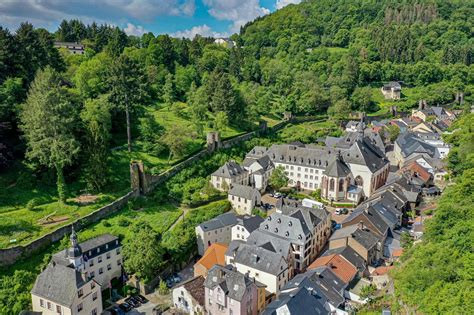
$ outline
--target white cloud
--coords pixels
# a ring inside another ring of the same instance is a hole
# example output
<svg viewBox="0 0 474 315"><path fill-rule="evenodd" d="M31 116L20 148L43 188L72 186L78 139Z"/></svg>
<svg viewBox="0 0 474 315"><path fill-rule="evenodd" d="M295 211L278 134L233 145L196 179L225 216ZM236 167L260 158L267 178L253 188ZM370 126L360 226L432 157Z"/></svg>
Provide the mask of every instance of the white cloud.
<svg viewBox="0 0 474 315"><path fill-rule="evenodd" d="M214 32L208 25L204 24L205 25L195 26L190 29L185 30L176 32L170 35L177 38L183 38L181 37L189 38L193 38L197 35L200 35L206 37L226 37L229 35L225 33L222 33Z"/></svg>
<svg viewBox="0 0 474 315"><path fill-rule="evenodd" d="M277 9L280 9L290 4L297 4L301 2L301 0L277 0L275 5Z"/></svg>
<svg viewBox="0 0 474 315"><path fill-rule="evenodd" d="M45 27L49 29L54 29L62 19L80 19L85 23L98 22L112 24L111 21L119 25L124 24L132 19L144 22L148 22L159 16L193 15L195 10L195 0L103 0L101 1L91 0L0 0L0 24L15 29L21 22L28 21L39 27Z"/></svg>
<svg viewBox="0 0 474 315"><path fill-rule="evenodd" d="M142 36L143 34L149 32L143 28L143 27L139 25L135 25L131 23L127 23L127 27L125 29L124 27L124 32L128 35L138 36Z"/></svg>
<svg viewBox="0 0 474 315"><path fill-rule="evenodd" d="M269 9L260 6L259 0L224 0L226 1L218 0L203 0L203 2L209 9L209 14L219 20L227 20L233 22L230 28L231 33L238 32L241 26L257 17L271 13Z"/></svg>

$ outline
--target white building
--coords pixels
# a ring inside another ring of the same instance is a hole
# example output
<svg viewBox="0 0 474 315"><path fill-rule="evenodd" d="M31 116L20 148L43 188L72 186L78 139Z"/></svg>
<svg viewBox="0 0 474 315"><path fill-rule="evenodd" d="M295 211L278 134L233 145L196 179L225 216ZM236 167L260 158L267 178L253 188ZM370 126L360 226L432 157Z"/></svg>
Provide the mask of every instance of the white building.
<svg viewBox="0 0 474 315"><path fill-rule="evenodd" d="M66 49L72 54L78 54L83 55L85 52L84 45L81 44L77 42L54 42L54 47L58 48L62 48Z"/></svg>
<svg viewBox="0 0 474 315"><path fill-rule="evenodd" d="M33 311L51 315L64 314L86 314L97 315L102 313L102 300L101 291L109 286L111 279L120 277L122 261L121 248L118 238L109 234L105 234L82 243L78 244L76 235L73 229L71 236L71 247L53 255L52 260L45 270L38 276L31 292Z"/></svg>
<svg viewBox="0 0 474 315"><path fill-rule="evenodd" d="M204 314L205 312L204 308L205 304L205 293L204 282L205 280L203 276L198 276L187 281L174 288L172 293L173 299L173 303L174 307L186 313L186 314L195 315Z"/></svg>
<svg viewBox="0 0 474 315"><path fill-rule="evenodd" d="M264 191L267 188L270 176L274 168L274 166L272 162L267 155L264 154L267 148L263 147L255 147L247 154L245 159L243 163L244 168L248 171L249 175L249 184L254 187L260 191Z"/></svg>
<svg viewBox="0 0 474 315"><path fill-rule="evenodd" d="M261 195L259 191L255 188L248 186L236 184L232 184L228 192L228 199L231 203L232 207L237 213L242 215L244 214L251 215L253 208L261 204Z"/></svg>
<svg viewBox="0 0 474 315"><path fill-rule="evenodd" d="M203 256L208 247L215 243L219 243L228 245L231 241L231 230L233 226L237 224L237 218L235 214L231 213L225 213L205 222L202 223L195 228L196 235L197 239L198 250L198 254Z"/></svg>
<svg viewBox="0 0 474 315"><path fill-rule="evenodd" d="M259 229L260 224L265 220L259 216L245 216L238 216L237 219L238 223L232 227L232 238L231 236L232 241L237 240L241 241L246 242L248 237L254 230Z"/></svg>
<svg viewBox="0 0 474 315"><path fill-rule="evenodd" d="M211 175L211 184L217 189L221 191L227 191L233 184L248 185L249 181L248 171L247 171L234 161L229 161L213 173Z"/></svg>

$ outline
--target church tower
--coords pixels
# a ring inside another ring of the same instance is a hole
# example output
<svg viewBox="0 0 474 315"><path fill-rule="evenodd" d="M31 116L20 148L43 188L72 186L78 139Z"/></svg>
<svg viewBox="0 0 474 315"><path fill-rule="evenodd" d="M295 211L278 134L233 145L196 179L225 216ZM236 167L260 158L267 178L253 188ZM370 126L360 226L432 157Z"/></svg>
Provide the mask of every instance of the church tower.
<svg viewBox="0 0 474 315"><path fill-rule="evenodd" d="M74 265L75 269L80 271L83 267L83 262L82 251L78 244L77 237L76 233L73 226L72 227L72 231L70 236L71 246L72 247L69 247L67 251L69 262Z"/></svg>

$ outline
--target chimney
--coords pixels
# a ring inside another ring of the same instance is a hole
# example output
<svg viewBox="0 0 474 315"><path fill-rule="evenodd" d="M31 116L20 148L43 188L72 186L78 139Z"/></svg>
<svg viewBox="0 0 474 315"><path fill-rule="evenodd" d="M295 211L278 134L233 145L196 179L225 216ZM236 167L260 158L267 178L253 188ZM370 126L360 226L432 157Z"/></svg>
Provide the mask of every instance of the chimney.
<svg viewBox="0 0 474 315"><path fill-rule="evenodd" d="M359 221L358 226L359 229L363 230L364 229L364 225L363 221Z"/></svg>

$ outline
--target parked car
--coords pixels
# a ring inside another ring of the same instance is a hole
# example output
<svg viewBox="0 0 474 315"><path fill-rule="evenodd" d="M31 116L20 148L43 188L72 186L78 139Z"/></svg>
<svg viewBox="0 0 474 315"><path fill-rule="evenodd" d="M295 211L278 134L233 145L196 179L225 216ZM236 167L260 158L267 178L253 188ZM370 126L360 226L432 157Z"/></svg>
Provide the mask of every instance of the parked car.
<svg viewBox="0 0 474 315"><path fill-rule="evenodd" d="M112 315L125 315L125 313L121 308L117 307L114 307L109 310Z"/></svg>
<svg viewBox="0 0 474 315"><path fill-rule="evenodd" d="M130 305L134 308L136 308L140 306L140 302L133 297L127 297L129 298L125 299L125 302Z"/></svg>
<svg viewBox="0 0 474 315"><path fill-rule="evenodd" d="M273 194L273 197L276 198L281 198L282 196L283 195L279 192L277 192Z"/></svg>
<svg viewBox="0 0 474 315"><path fill-rule="evenodd" d="M176 273L174 273L172 277L173 277L173 279L174 283L178 283L182 281L182 278Z"/></svg>
<svg viewBox="0 0 474 315"><path fill-rule="evenodd" d="M141 304L144 304L148 302L148 300L143 296L139 294L140 295L136 295L135 298L139 300Z"/></svg>
<svg viewBox="0 0 474 315"><path fill-rule="evenodd" d="M336 209L335 213L336 215L347 214L349 213L349 210L346 208L340 208Z"/></svg>
<svg viewBox="0 0 474 315"><path fill-rule="evenodd" d="M130 311L133 307L129 304L125 302L126 303L119 304L119 308L125 312L125 313Z"/></svg>

